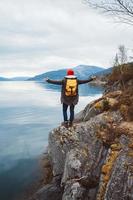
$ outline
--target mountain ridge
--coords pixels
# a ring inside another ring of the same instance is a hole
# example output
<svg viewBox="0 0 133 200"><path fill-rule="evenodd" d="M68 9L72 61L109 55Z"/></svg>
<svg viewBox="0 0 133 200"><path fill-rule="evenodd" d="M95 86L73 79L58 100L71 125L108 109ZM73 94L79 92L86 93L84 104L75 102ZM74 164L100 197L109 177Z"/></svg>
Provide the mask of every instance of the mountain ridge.
<svg viewBox="0 0 133 200"><path fill-rule="evenodd" d="M63 69L59 69L51 71L46 72L41 74L36 75L33 77L20 77L22 76L14 77L10 78L0 77L0 81L42 81L47 77L51 78L52 79L62 79L66 74L67 69L65 68ZM90 65L79 65L75 67L73 67L71 68L75 71L75 75L80 79L86 79L90 76L93 75L97 75L99 76L107 74L111 72L112 70L112 68L108 68L106 69L102 67Z"/></svg>
<svg viewBox="0 0 133 200"><path fill-rule="evenodd" d="M82 65L78 65L78 66L71 68L75 71L75 75L79 78L87 78L91 75L104 70L104 68L96 66ZM63 68L65 69L53 70L55 71L50 71L37 75L32 78L28 79L28 81L41 81L45 78L47 77L55 79L62 79L62 76L63 78L66 74L66 70L68 69Z"/></svg>
<svg viewBox="0 0 133 200"><path fill-rule="evenodd" d="M0 77L0 81L10 81L10 79L4 77Z"/></svg>

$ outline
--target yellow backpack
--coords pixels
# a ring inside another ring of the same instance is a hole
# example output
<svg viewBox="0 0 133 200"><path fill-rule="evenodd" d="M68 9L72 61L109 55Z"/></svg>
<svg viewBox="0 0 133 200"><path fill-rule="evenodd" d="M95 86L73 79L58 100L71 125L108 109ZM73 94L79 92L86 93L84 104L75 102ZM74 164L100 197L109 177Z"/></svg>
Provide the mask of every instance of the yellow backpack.
<svg viewBox="0 0 133 200"><path fill-rule="evenodd" d="M66 96L76 96L77 94L77 79L75 78L71 79L69 78L67 79L66 80L65 93Z"/></svg>

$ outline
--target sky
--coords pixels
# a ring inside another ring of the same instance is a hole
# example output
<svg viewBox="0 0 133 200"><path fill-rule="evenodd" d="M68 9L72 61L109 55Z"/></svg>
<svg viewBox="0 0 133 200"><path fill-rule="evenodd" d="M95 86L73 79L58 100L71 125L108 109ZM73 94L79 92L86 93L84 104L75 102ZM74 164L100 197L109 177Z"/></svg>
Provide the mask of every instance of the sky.
<svg viewBox="0 0 133 200"><path fill-rule="evenodd" d="M133 45L133 27L127 25L115 23L112 19L107 17L106 15L102 15L96 11L89 8L89 5L83 2L83 0L1 0L0 3L0 76L8 77L19 76L32 76L43 73L47 71L63 68L70 68L81 64L88 65L93 65L107 68L112 66L113 60L119 45L124 44L130 53Z"/></svg>

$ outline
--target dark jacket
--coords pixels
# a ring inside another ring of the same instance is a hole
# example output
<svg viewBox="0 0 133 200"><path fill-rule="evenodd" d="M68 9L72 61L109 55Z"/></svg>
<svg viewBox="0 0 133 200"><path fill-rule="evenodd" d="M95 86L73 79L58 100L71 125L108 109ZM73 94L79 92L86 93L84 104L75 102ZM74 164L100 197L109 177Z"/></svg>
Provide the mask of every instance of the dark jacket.
<svg viewBox="0 0 133 200"><path fill-rule="evenodd" d="M69 97L71 96L67 96L66 97L65 92L66 79L64 76L64 79L62 80L54 80L48 79L47 82L52 84L61 85L62 85L61 94L61 103L64 103L68 105L73 105L71 104L76 105L78 102L79 98L78 87L77 88L77 94L78 95L74 96ZM78 85L87 83L93 80L92 78L85 80L81 80L77 79L77 83ZM69 78L69 76L67 76L65 77Z"/></svg>

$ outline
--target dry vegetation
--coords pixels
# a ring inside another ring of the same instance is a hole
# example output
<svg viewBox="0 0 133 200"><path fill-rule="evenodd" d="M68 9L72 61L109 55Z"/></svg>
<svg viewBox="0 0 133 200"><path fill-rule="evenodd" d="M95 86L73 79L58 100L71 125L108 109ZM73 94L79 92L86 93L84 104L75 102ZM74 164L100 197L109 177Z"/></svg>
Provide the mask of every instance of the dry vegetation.
<svg viewBox="0 0 133 200"><path fill-rule="evenodd" d="M112 73L109 77L109 84L113 84L111 83L118 81L123 81L125 82L131 80L129 79L133 79L133 63L126 63L128 64L124 64L116 67L115 66Z"/></svg>
<svg viewBox="0 0 133 200"><path fill-rule="evenodd" d="M122 92L122 93L119 97L119 103L118 107L120 110L123 116L126 121L133 121L133 63L127 63L129 64L124 64L117 67L114 67L112 74L109 77L109 79L108 84L113 87L113 86L121 90Z"/></svg>

